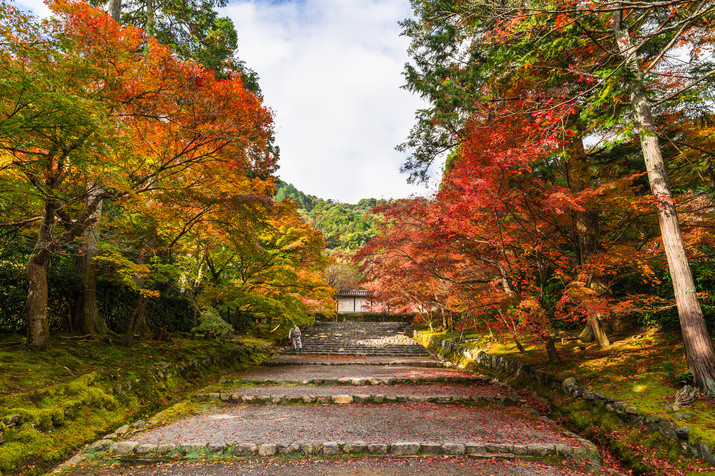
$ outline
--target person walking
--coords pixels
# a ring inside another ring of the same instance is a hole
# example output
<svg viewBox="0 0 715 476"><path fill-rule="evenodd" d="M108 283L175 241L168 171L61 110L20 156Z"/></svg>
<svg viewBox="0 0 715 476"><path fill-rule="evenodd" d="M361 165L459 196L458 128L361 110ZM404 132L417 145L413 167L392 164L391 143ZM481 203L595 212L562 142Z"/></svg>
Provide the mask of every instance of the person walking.
<svg viewBox="0 0 715 476"><path fill-rule="evenodd" d="M291 342L292 348L294 352L298 351L302 352L301 331L297 325L289 331L288 337L290 342Z"/></svg>

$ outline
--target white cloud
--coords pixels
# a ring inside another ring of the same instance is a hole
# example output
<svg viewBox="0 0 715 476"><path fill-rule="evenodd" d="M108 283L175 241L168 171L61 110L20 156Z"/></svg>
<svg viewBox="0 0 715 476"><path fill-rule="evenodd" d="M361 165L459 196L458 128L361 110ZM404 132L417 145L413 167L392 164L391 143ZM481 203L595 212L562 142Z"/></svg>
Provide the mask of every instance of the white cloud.
<svg viewBox="0 0 715 476"><path fill-rule="evenodd" d="M220 12L234 21L239 36L239 57L259 74L266 104L275 111L277 145L281 147L280 177L306 193L352 203L362 198L397 198L427 193L425 187L406 184L407 175L398 172L405 156L393 148L406 138L412 124L415 110L421 106L419 98L400 88L404 82L402 72L407 56L408 39L400 36L399 21L412 15L408 0L234 0ZM49 10L42 0L17 0L17 4L41 17L49 16Z"/></svg>
<svg viewBox="0 0 715 476"><path fill-rule="evenodd" d="M27 11L31 12L35 15L40 18L44 18L49 17L51 13L49 9L43 0L17 0L16 4L18 8Z"/></svg>
<svg viewBox="0 0 715 476"><path fill-rule="evenodd" d="M408 40L400 36L398 21L411 15L408 0L303 0L287 2L272 2L253 0L239 0L222 9L221 14L232 18L238 31L240 58L259 74L266 104L274 110L278 144L281 148L281 178L308 194L350 202L369 197L386 198L425 193L425 187L406 184L406 175L398 172L404 156L393 147L405 139L412 124L414 112L420 105L418 98L401 89L403 64L407 61Z"/></svg>

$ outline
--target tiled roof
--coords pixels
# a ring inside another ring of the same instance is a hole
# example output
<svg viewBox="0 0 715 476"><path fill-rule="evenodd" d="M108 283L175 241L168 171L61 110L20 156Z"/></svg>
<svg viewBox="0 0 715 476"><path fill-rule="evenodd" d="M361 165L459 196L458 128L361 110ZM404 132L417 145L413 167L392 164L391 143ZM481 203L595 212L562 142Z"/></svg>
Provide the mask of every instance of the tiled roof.
<svg viewBox="0 0 715 476"><path fill-rule="evenodd" d="M374 291L366 290L341 290L333 296L335 297L374 297Z"/></svg>

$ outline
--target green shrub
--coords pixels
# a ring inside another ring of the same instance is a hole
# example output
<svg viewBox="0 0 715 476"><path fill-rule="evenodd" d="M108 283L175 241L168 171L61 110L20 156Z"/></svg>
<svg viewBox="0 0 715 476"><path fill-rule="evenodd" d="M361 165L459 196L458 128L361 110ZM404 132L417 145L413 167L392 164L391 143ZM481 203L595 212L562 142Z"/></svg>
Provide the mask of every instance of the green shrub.
<svg viewBox="0 0 715 476"><path fill-rule="evenodd" d="M201 314L199 318L199 325L192 329L192 333L199 333L203 334L207 337L216 338L220 338L232 333L232 326L223 319L215 308L207 307Z"/></svg>

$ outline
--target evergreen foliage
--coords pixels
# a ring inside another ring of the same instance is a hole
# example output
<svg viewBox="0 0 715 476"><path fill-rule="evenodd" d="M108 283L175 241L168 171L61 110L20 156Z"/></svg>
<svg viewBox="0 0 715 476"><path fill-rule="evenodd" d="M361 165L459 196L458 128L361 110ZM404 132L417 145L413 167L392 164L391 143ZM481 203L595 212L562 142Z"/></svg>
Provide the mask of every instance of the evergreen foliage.
<svg viewBox="0 0 715 476"><path fill-rule="evenodd" d="M379 205L386 204L386 200L371 198L362 199L356 204L348 204L305 194L289 183L279 182L274 198L278 203L289 198L300 207L300 212L304 219L323 233L326 243L326 248L329 253L340 252L351 253L359 249L378 234L378 226L381 219L380 215L372 214L371 209Z"/></svg>

